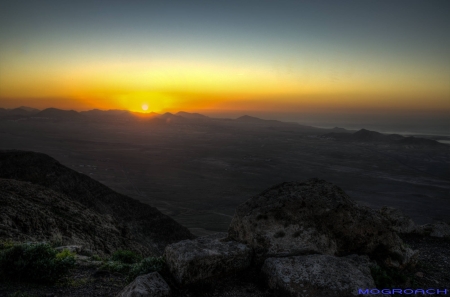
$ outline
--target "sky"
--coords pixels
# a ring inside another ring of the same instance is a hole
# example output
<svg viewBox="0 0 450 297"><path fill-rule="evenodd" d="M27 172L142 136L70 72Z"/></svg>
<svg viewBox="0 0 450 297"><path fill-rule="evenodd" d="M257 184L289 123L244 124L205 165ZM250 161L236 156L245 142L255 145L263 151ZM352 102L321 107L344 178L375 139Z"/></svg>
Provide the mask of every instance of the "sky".
<svg viewBox="0 0 450 297"><path fill-rule="evenodd" d="M369 0L347 1L268 1L261 0L219 1L12 1L0 1L0 106L9 108L24 105L39 108L53 107L80 110L93 109L125 109L136 111L172 112L182 110L225 115L242 112L271 115L302 115L327 117L331 115L382 115L439 118L449 118L450 105L450 1L373 1Z"/></svg>

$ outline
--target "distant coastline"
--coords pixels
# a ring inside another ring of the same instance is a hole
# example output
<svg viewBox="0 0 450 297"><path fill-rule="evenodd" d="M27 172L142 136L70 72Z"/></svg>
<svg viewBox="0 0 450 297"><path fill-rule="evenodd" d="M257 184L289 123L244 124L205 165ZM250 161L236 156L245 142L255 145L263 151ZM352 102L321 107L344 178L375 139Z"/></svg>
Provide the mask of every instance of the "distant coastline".
<svg viewBox="0 0 450 297"><path fill-rule="evenodd" d="M352 131L357 131L364 128L370 130L377 131L384 134L399 134L403 136L409 136L422 137L427 138L434 139L439 142L447 144L450 144L450 129L448 132L443 130L436 130L432 131L428 130L420 131L407 131L399 129L397 130L393 129L385 130L379 127L370 125L364 125L362 124L357 126L355 125L342 125L338 124L334 125L316 125L312 124L310 125L317 128L326 129L332 129L335 127L343 128ZM309 124L307 123L301 123L304 124Z"/></svg>

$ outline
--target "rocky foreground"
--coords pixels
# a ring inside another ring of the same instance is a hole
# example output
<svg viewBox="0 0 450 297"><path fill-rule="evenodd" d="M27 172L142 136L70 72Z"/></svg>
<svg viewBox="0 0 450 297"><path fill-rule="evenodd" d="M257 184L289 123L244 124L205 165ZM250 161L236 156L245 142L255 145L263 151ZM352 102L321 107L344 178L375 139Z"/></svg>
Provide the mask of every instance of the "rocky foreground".
<svg viewBox="0 0 450 297"><path fill-rule="evenodd" d="M2 239L24 240L49 238L53 232L62 232L63 239L79 240L83 244L76 247L78 265L61 282L48 286L0 282L0 296L115 296L119 297L146 296L354 296L367 289L375 296L376 290L401 288L450 290L450 226L444 222L418 226L399 211L386 206L378 211L359 206L340 188L323 180L313 179L303 182L282 183L257 195L238 207L227 232L204 237L175 240L172 234L168 234L170 241L163 246L164 269L143 275L128 281L122 274L105 270L103 262L81 255L104 249L104 254L120 248L133 248L133 241L146 248L145 243L137 233L140 229L133 229L130 238L124 236L119 226L131 226L115 210L106 204L108 198L99 193L90 193L91 188L77 190L77 184L70 185L70 189L93 195L102 203L82 203L83 199L73 199L64 183L58 183L58 175L50 175L55 184L46 184L38 174L33 179L24 171L18 174L8 173L9 179L0 179L0 235ZM120 197L103 190L107 197L114 197L119 201ZM148 219L145 225L149 227L159 227L161 222L153 226ZM99 210L101 205L108 207L104 213ZM0 177L8 172L0 167ZM0 165L11 163L0 158ZM134 202L126 200L131 207ZM24 175L30 181L24 182ZM35 172L43 172L38 167ZM10 179L14 177L22 181Z"/></svg>

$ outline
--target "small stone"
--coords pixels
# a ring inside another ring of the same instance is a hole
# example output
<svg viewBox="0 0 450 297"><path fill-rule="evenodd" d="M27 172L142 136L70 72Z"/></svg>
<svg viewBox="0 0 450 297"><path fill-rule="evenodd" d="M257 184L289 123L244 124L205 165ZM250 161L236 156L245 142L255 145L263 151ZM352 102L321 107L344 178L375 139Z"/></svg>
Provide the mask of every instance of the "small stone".
<svg viewBox="0 0 450 297"><path fill-rule="evenodd" d="M423 278L424 275L423 272L416 272L415 275L416 277Z"/></svg>
<svg viewBox="0 0 450 297"><path fill-rule="evenodd" d="M122 290L116 297L166 297L171 296L171 291L168 285L158 272L154 272L149 274L139 276L131 283Z"/></svg>

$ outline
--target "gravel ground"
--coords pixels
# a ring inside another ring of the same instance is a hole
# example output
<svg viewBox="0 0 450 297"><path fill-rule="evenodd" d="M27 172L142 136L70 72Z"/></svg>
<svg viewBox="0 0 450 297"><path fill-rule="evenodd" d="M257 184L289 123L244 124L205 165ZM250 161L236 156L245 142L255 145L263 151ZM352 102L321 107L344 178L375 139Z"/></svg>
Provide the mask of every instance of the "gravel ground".
<svg viewBox="0 0 450 297"><path fill-rule="evenodd" d="M412 248L419 251L418 264L412 269L408 270L411 280L410 286L418 288L434 288L447 289L450 293L450 238L443 238L425 237L410 235L403 235L402 238L404 242Z"/></svg>

